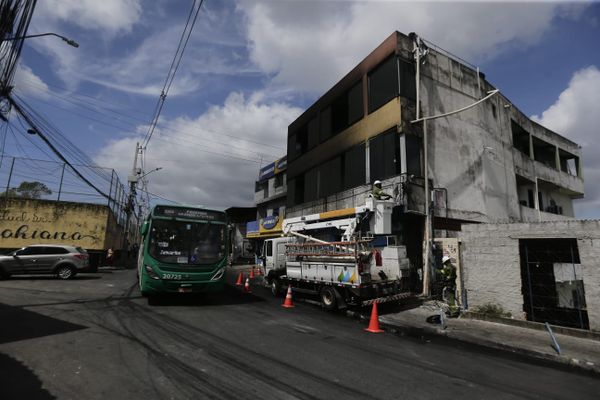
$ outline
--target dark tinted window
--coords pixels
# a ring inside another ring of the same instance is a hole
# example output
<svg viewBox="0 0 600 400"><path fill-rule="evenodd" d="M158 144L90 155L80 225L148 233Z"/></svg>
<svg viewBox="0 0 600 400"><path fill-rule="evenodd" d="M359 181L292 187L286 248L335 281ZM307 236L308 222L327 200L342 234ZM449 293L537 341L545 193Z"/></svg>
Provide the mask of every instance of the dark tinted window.
<svg viewBox="0 0 600 400"><path fill-rule="evenodd" d="M318 197L320 198L328 196L340 191L342 187L341 182L342 178L341 163L341 157L337 157L323 164L318 168L320 173L319 176L319 190Z"/></svg>
<svg viewBox="0 0 600 400"><path fill-rule="evenodd" d="M399 59L400 85L400 92L401 96L405 97L412 100L416 100L416 89L415 72L415 68L413 63L409 62Z"/></svg>
<svg viewBox="0 0 600 400"><path fill-rule="evenodd" d="M413 135L406 135L406 158L407 173L412 174L416 176L422 176L421 167L421 138Z"/></svg>
<svg viewBox="0 0 600 400"><path fill-rule="evenodd" d="M308 149L311 149L318 145L319 141L319 123L317 118L316 117L312 119L308 123L307 127L308 139Z"/></svg>
<svg viewBox="0 0 600 400"><path fill-rule="evenodd" d="M318 191L318 169L314 168L305 174L304 183L304 201L311 201L317 199L319 194Z"/></svg>
<svg viewBox="0 0 600 400"><path fill-rule="evenodd" d="M296 135L291 133L288 137L288 143L287 147L288 151L288 159L292 160L296 158L299 154L296 151L296 144L295 146L296 140Z"/></svg>
<svg viewBox="0 0 600 400"><path fill-rule="evenodd" d="M68 254L69 252L70 251L66 249L61 247L45 247L45 249L44 254L53 255L64 254Z"/></svg>
<svg viewBox="0 0 600 400"><path fill-rule="evenodd" d="M349 118L348 115L348 100L347 93L344 93L333 102L331 107L332 121L332 129L333 135L341 131L347 127Z"/></svg>
<svg viewBox="0 0 600 400"><path fill-rule="evenodd" d="M388 102L398 95L398 78L397 61L394 55L383 62L369 74L369 112L372 112Z"/></svg>
<svg viewBox="0 0 600 400"><path fill-rule="evenodd" d="M322 142L326 140L332 136L332 130L331 111L331 107L328 107L320 111L319 135L320 142Z"/></svg>
<svg viewBox="0 0 600 400"><path fill-rule="evenodd" d="M348 109L349 125L350 125L361 119L363 116L363 102L362 81L360 81L352 87L348 93Z"/></svg>
<svg viewBox="0 0 600 400"><path fill-rule="evenodd" d="M361 142L361 144L352 148L345 153L343 157L343 188L347 189L365 184L366 167L365 152L365 144Z"/></svg>
<svg viewBox="0 0 600 400"><path fill-rule="evenodd" d="M44 254L44 247L39 246L41 247L27 247L18 251L17 250L17 255L37 255Z"/></svg>
<svg viewBox="0 0 600 400"><path fill-rule="evenodd" d="M396 175L400 173L399 141L399 137L394 128L371 139L369 144L370 148L369 158L370 162L370 177L371 181L380 180Z"/></svg>

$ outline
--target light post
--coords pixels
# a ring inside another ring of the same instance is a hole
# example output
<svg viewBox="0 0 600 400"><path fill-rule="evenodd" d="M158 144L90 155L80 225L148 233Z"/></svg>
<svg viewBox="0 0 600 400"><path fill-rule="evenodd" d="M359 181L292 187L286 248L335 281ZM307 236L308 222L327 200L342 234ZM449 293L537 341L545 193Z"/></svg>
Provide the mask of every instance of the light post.
<svg viewBox="0 0 600 400"><path fill-rule="evenodd" d="M489 99L499 92L498 88L487 93L487 96L470 105L447 113L431 116L418 118L410 122L413 123L423 122L423 131L424 173L425 181L424 185L425 209L426 226L425 227L425 239L423 255L423 261L424 265L423 270L423 287L422 296L428 297L430 294L430 270L429 255L431 248L431 221L432 221L430 209L430 195L428 171L428 144L427 139L428 135L427 130L427 121L456 114L469 109Z"/></svg>
<svg viewBox="0 0 600 400"><path fill-rule="evenodd" d="M2 41L11 41L32 38L46 36L55 36L61 39L71 46L77 48L79 47L79 44L75 41L64 36L54 33L50 32L48 33L36 34L17 37L9 38L2 39Z"/></svg>

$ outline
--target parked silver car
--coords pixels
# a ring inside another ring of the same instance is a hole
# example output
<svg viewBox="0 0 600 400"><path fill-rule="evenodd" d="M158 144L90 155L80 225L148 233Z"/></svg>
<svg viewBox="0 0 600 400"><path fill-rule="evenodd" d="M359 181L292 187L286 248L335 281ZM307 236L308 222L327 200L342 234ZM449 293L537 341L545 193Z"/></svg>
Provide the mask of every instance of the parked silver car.
<svg viewBox="0 0 600 400"><path fill-rule="evenodd" d="M44 244L42 245L31 245L12 252L6 255L0 255L0 277L7 278L14 274L54 274L61 279L68 279L73 277L80 271L89 266L89 257L87 251L79 247L67 245L56 245Z"/></svg>

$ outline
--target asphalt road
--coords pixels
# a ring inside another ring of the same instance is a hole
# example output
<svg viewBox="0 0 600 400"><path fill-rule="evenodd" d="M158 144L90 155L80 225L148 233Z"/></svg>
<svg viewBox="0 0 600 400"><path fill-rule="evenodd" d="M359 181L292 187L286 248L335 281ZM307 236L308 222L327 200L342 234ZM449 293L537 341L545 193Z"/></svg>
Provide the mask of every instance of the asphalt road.
<svg viewBox="0 0 600 400"><path fill-rule="evenodd" d="M311 304L296 302L296 308L286 309L264 289L253 286L253 294L245 294L233 286L218 295L164 299L157 305L150 307L137 290L134 270L119 270L78 276L69 282L48 278L15 278L0 282L0 399L300 399L446 399L450 398L497 399L529 398L552 399L600 399L600 378L532 363L524 359L465 347L441 339L421 340L387 334L370 334L363 331L365 325L342 315L328 313Z"/></svg>

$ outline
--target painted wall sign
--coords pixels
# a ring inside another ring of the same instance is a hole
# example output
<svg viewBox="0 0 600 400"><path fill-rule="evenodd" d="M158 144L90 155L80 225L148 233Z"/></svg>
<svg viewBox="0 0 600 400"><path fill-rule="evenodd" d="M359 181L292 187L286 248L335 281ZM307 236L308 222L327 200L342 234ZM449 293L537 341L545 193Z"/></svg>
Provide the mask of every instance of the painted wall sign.
<svg viewBox="0 0 600 400"><path fill-rule="evenodd" d="M104 249L108 212L108 207L99 205L24 199L8 199L0 202L0 248L18 248L32 244L52 243L57 244L70 244L89 249Z"/></svg>

